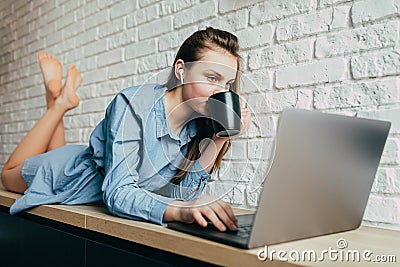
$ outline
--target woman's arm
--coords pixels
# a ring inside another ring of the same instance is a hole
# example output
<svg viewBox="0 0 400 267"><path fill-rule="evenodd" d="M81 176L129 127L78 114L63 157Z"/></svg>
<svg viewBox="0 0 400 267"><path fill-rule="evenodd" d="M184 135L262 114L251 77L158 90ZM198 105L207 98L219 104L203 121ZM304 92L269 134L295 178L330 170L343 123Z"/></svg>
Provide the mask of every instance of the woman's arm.
<svg viewBox="0 0 400 267"><path fill-rule="evenodd" d="M120 92L115 98L108 108L106 113L107 123L103 130L106 142L105 147L105 153L104 167L105 177L102 185L103 199L109 211L117 216L133 219L145 219L162 225L163 215L167 205L175 199L164 197L148 191L138 186L138 180L139 176L137 170L141 160L142 126L128 98Z"/></svg>
<svg viewBox="0 0 400 267"><path fill-rule="evenodd" d="M192 202L172 201L166 208L163 218L164 221L180 221L190 223L195 221L200 225L204 227L207 226L207 222L205 218L209 219L218 230L225 231L227 226L230 230L237 230L237 220L229 204L215 197L209 196L204 196ZM230 138L219 138L214 134L212 138L205 141L202 148L203 152L198 160L208 174L211 170L220 151L223 147L225 143ZM241 110L242 115L241 126L241 131L238 136L244 133L248 129L250 121L250 114L249 109L245 108Z"/></svg>

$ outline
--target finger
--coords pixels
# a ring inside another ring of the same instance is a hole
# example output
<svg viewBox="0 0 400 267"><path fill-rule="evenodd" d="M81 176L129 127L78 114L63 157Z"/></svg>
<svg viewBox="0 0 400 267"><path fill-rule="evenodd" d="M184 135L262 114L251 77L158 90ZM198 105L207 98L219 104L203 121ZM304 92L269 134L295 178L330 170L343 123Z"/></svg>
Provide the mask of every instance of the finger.
<svg viewBox="0 0 400 267"><path fill-rule="evenodd" d="M219 205L221 205L229 217L235 224L237 227L237 223L238 221L234 213L232 208L228 203L221 201L220 200Z"/></svg>
<svg viewBox="0 0 400 267"><path fill-rule="evenodd" d="M226 230L226 226L224 224L215 213L214 209L211 208L211 206L215 205L215 203L211 205L204 207L201 212L202 212L202 214L206 216L219 231L224 231Z"/></svg>
<svg viewBox="0 0 400 267"><path fill-rule="evenodd" d="M194 212L193 213L193 217L198 224L203 227L207 227L208 225L207 221L204 219L201 213L202 212L196 211Z"/></svg>
<svg viewBox="0 0 400 267"><path fill-rule="evenodd" d="M225 226L226 226L231 230L236 230L236 226L234 222L229 216L225 210L226 207L224 207L223 203L216 203L210 207L215 211L215 213L219 218Z"/></svg>
<svg viewBox="0 0 400 267"><path fill-rule="evenodd" d="M218 210L216 210L217 214L226 226L232 231L237 230L237 219L233 212L233 211L230 206L226 203L221 201L217 203L219 207L218 206Z"/></svg>

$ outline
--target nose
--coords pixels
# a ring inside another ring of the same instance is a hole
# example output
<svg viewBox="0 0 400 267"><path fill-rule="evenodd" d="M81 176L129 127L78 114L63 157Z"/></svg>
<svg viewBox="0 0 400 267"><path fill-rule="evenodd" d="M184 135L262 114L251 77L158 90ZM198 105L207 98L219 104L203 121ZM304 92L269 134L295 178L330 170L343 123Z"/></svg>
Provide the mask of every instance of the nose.
<svg viewBox="0 0 400 267"><path fill-rule="evenodd" d="M227 87L228 86L217 85L214 90L212 94L214 94L227 91L229 90L229 86Z"/></svg>

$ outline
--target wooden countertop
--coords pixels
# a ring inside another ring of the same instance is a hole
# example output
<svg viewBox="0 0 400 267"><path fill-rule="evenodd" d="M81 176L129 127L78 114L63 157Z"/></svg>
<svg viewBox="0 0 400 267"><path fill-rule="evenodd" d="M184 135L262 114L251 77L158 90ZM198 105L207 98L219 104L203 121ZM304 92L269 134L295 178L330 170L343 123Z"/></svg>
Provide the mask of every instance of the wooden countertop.
<svg viewBox="0 0 400 267"><path fill-rule="evenodd" d="M324 261L304 261L300 262L288 261L279 261L276 257L271 261L260 261L257 257L257 252L264 247L254 249L244 250L221 244L172 230L163 226L121 218L109 214L105 207L82 205L69 206L65 205L44 205L29 210L28 213L56 221L116 237L185 256L214 264L226 266L355 266L376 265L376 263L363 261L358 262L337 260L333 262L326 253ZM315 250L318 256L325 250L334 249L338 250L337 243L339 239L345 239L348 245L347 249L363 251L370 250L373 254L369 257L373 258L377 255L395 255L397 263L386 263L385 266L398 266L400 259L400 231L396 231L363 226L358 229L351 231L269 246L267 250L285 250L287 259L291 251L295 250L301 253L307 250ZM20 195L0 189L0 205L9 207ZM236 214L245 213L249 211L235 209Z"/></svg>

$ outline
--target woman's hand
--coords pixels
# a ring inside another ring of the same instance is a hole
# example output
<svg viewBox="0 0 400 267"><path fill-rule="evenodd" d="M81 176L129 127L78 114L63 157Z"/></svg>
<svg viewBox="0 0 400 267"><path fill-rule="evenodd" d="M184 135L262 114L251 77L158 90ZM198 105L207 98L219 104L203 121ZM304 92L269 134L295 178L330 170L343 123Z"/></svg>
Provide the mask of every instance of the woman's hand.
<svg viewBox="0 0 400 267"><path fill-rule="evenodd" d="M227 226L231 231L237 230L237 220L230 205L223 201L211 196L203 196L198 199L194 201L190 202L174 201L168 206L164 214L164 220L169 221L170 219L183 222L190 223L197 222L201 226L205 227L208 225L207 220L211 221L216 228L221 231L225 231Z"/></svg>
<svg viewBox="0 0 400 267"><path fill-rule="evenodd" d="M250 123L251 115L250 111L246 108L242 108L241 111L241 130L239 134L235 136L239 136L243 134L248 130Z"/></svg>

